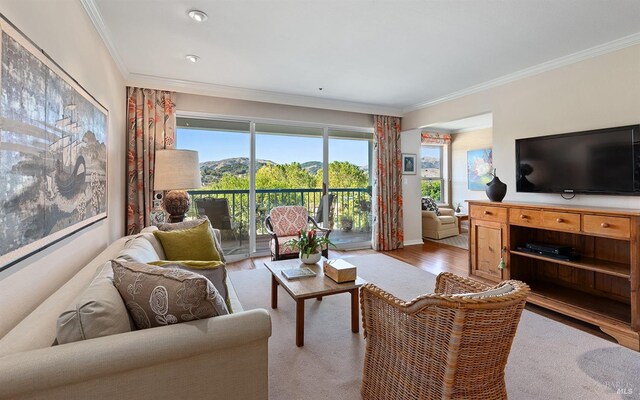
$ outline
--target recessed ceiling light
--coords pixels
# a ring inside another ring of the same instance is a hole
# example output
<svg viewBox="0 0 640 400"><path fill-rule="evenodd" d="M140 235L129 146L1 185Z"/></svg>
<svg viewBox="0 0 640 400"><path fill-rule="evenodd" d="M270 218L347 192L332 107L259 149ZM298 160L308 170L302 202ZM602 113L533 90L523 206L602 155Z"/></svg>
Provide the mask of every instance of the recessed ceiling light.
<svg viewBox="0 0 640 400"><path fill-rule="evenodd" d="M196 63L200 58L199 56L190 54L191 55L186 55L185 58L188 61L194 63Z"/></svg>
<svg viewBox="0 0 640 400"><path fill-rule="evenodd" d="M197 22L204 22L208 18L207 14L202 11L198 10L191 10L188 12L188 16L192 19Z"/></svg>

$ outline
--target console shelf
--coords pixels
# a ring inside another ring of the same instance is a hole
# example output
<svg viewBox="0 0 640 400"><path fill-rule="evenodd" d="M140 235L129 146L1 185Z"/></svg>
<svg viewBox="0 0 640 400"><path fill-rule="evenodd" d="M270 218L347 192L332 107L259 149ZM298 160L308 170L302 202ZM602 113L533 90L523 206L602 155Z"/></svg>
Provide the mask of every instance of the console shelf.
<svg viewBox="0 0 640 400"><path fill-rule="evenodd" d="M640 211L636 210L523 203L500 203L484 201L469 201L470 231L470 276L497 283L503 280L514 279L523 281L531 287L529 302L595 325L625 346L640 352ZM526 243L548 244L572 247L581 258L571 261L559 259L516 249ZM506 267L502 269L498 267L502 259Z"/></svg>
<svg viewBox="0 0 640 400"><path fill-rule="evenodd" d="M514 255L551 262L590 271L598 272L609 275L630 279L630 264L609 261L587 257L582 257L578 260L570 261L562 260L551 257L515 250L511 250L510 253Z"/></svg>

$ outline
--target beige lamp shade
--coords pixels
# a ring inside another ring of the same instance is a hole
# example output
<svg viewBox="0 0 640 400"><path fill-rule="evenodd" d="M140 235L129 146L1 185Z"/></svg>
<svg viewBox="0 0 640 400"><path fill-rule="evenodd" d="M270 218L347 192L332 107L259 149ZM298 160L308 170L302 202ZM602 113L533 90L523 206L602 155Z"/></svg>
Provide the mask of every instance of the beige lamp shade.
<svg viewBox="0 0 640 400"><path fill-rule="evenodd" d="M157 150L155 157L154 191L196 189L201 187L201 181L198 152L190 150Z"/></svg>

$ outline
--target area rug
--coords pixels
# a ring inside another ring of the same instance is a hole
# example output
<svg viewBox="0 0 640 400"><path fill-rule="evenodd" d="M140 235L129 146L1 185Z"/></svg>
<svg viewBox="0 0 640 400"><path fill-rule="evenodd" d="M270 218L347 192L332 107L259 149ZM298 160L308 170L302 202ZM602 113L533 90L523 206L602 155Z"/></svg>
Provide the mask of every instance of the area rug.
<svg viewBox="0 0 640 400"><path fill-rule="evenodd" d="M426 240L438 243L456 247L461 248L467 250L469 249L469 234L468 225L462 224L461 231L459 235L454 236L442 239L435 239L423 238Z"/></svg>
<svg viewBox="0 0 640 400"><path fill-rule="evenodd" d="M362 333L355 334L350 331L349 294L343 294L325 297L323 301L308 300L305 305L305 346L300 348L295 346L295 303L280 286L279 307L275 310L270 309L270 272L262 268L254 270L231 272L230 276L244 309L265 308L271 315L273 330L269 343L269 398L273 400L286 399L360 399L360 387L365 344ZM507 390L510 399L582 399L640 399L640 354L595 336L525 310L515 338L506 371ZM382 254L349 257L349 261L358 267L358 275L405 300L433 291L436 276Z"/></svg>

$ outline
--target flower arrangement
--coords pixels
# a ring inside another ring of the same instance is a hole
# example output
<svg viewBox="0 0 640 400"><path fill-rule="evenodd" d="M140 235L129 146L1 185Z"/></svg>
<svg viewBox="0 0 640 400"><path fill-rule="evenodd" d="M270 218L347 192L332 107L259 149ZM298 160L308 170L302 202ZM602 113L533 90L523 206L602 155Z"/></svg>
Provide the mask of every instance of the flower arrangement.
<svg viewBox="0 0 640 400"><path fill-rule="evenodd" d="M303 254L308 257L310 254L318 252L322 246L336 246L325 236L318 236L316 230L314 229L307 231L301 228L296 239L291 239L284 243L284 246L291 247L297 247L299 250L301 255Z"/></svg>

